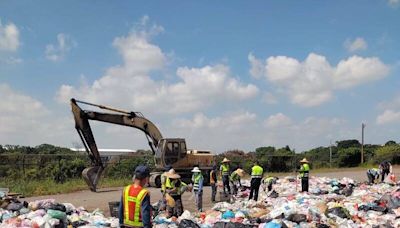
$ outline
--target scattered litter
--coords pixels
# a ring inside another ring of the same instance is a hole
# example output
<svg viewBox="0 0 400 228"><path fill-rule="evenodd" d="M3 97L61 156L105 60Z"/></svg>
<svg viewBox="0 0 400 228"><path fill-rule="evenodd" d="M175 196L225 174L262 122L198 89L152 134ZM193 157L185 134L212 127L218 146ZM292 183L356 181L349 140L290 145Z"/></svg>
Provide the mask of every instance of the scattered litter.
<svg viewBox="0 0 400 228"><path fill-rule="evenodd" d="M293 177L278 179L270 192L260 189L259 201L248 200L247 191L248 181L243 181L243 188L234 199L234 203L222 202L216 203L211 210L198 213L192 213L186 210L180 217L168 218L165 212L161 211L154 214L153 226L157 228L177 228L182 227L205 228L247 228L256 227L261 228L312 227L322 228L333 227L400 227L400 186L394 183L383 183L372 185L358 183L346 177L340 180L321 177L310 177L310 193L300 193L295 190L300 187ZM77 208L73 205L68 203L59 204L51 199L34 201L29 203L16 201L0 201L0 228L21 227L47 228L54 227L119 227L119 220L114 217L105 217L101 211L97 210L90 213L81 207Z"/></svg>

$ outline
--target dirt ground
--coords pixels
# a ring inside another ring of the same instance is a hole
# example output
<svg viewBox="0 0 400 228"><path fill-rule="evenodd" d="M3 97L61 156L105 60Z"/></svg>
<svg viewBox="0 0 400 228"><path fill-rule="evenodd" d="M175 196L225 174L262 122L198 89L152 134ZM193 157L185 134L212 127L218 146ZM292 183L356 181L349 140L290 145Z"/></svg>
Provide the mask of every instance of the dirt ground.
<svg viewBox="0 0 400 228"><path fill-rule="evenodd" d="M108 202L119 201L121 196L122 187L117 188L111 188L101 189L96 193L90 192L88 190L65 194L43 196L27 198L23 200L30 201L40 199L47 199L51 198L56 200L58 202L69 202L76 206L82 206L90 211L99 208L107 214L105 215L109 215L109 209ZM338 178L349 177L358 181L366 181L366 170L358 170L344 169L339 171L311 174L316 176L323 177ZM183 202L184 208L192 212L195 212L194 198L191 193L185 193L183 196ZM211 198L211 187L205 187L203 195L203 209L207 210L212 207ZM149 188L151 195L151 202L153 203L158 201L161 197L160 189L153 188ZM394 171L397 177L400 172L400 167L395 167ZM217 200L219 199L219 195L217 192Z"/></svg>

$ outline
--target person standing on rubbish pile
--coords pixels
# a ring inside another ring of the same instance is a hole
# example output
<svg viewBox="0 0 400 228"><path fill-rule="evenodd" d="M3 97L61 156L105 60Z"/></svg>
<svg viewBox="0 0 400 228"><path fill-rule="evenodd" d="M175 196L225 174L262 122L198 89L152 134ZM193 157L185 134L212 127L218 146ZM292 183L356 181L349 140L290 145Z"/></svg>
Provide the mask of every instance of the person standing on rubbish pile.
<svg viewBox="0 0 400 228"><path fill-rule="evenodd" d="M235 170L235 171L231 173L230 178L230 182L232 183L233 191L233 195L236 195L238 192L238 188L242 186L241 183L241 177L245 176L244 175L244 170L243 170L239 168Z"/></svg>
<svg viewBox="0 0 400 228"><path fill-rule="evenodd" d="M275 177L270 176L266 178L263 181L263 183L266 187L269 193L272 190L273 186L273 184L277 184L276 183L277 178ZM264 191L266 190L265 188Z"/></svg>
<svg viewBox="0 0 400 228"><path fill-rule="evenodd" d="M148 190L143 187L148 184L150 175L150 171L148 167L144 166L138 166L135 170L135 172L133 180L133 184L126 186L123 191L119 208L119 222L121 227L141 227L148 228L152 227L151 220L151 213L150 194Z"/></svg>
<svg viewBox="0 0 400 228"><path fill-rule="evenodd" d="M300 161L301 165L300 169L299 171L301 179L302 192L308 192L309 186L309 174L310 168L308 163L309 163L307 159L305 158L304 158Z"/></svg>
<svg viewBox="0 0 400 228"><path fill-rule="evenodd" d="M378 180L381 173L381 170L377 168L372 168L368 170L367 171L367 175L369 184L371 184L375 183L375 180Z"/></svg>
<svg viewBox="0 0 400 228"><path fill-rule="evenodd" d="M220 173L222 178L223 186L223 191L226 197L228 195L226 194L231 194L231 192L229 184L230 166L230 160L229 160L226 158L224 158L221 163L222 163L220 167Z"/></svg>
<svg viewBox="0 0 400 228"><path fill-rule="evenodd" d="M386 161L382 162L379 166L379 168L381 172L381 182L384 182L386 175L388 175L392 173L392 166L390 162L389 161Z"/></svg>
<svg viewBox="0 0 400 228"><path fill-rule="evenodd" d="M204 178L202 174L200 169L198 167L194 167L194 168L191 172L193 173L192 178L193 187L193 191L195 195L195 203L198 211L201 212L202 212L202 200L203 188Z"/></svg>
<svg viewBox="0 0 400 228"><path fill-rule="evenodd" d="M167 194L172 197L172 198L175 202L175 204L173 207L167 203L167 208L168 216L170 217L175 216L179 217L183 212L182 198L182 194L186 191L188 186L185 183L180 180L181 176L180 175L176 173L174 169L170 169L166 174L166 175L169 179L170 180L166 182L166 194Z"/></svg>
<svg viewBox="0 0 400 228"><path fill-rule="evenodd" d="M258 196L259 190L263 176L263 169L259 164L257 160L252 168L251 177L251 188L249 198L249 200L253 199L256 201L258 200ZM254 199L253 197L254 194Z"/></svg>
<svg viewBox="0 0 400 228"><path fill-rule="evenodd" d="M217 201L215 200L217 189L217 167L215 164L210 172L210 177L211 193L211 201L213 202Z"/></svg>

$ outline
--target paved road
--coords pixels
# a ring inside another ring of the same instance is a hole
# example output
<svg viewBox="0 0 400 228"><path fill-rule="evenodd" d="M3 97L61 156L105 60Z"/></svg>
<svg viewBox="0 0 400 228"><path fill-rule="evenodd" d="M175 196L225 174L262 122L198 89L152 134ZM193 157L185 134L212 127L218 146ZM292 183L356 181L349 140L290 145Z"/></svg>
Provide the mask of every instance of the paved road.
<svg viewBox="0 0 400 228"><path fill-rule="evenodd" d="M108 202L119 201L121 196L122 187L118 188L113 188L101 189L96 193L91 192L87 190L72 193L55 195L26 198L25 200L30 201L38 199L46 199L51 198L56 199L57 202L67 202L71 203L76 206L82 206L90 211L99 208L107 214L109 213ZM335 178L349 177L358 181L365 181L366 177L365 170L355 170L343 169L343 171L322 173L313 174L316 176L324 176L328 177ZM195 211L194 203L194 199L190 193L185 193L183 196L183 202L184 208L192 212ZM211 191L210 187L205 187L203 198L203 209L210 209L212 206L210 198L211 198ZM151 199L152 203L157 202L161 198L161 194L159 189L149 188L151 195ZM400 167L396 167L394 171L398 175L400 172ZM217 197L218 200L218 194Z"/></svg>

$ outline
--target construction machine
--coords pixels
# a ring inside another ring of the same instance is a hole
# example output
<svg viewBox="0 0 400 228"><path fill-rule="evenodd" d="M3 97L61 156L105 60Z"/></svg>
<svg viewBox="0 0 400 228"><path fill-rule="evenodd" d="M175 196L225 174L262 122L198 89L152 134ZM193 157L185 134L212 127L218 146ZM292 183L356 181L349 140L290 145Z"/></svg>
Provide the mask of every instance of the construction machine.
<svg viewBox="0 0 400 228"><path fill-rule="evenodd" d="M99 121L107 123L120 125L135 128L141 130L145 135L155 160L155 170L151 173L150 180L150 186L157 187L161 187L161 175L167 166L172 166L182 177L184 181L190 179L191 175L191 170L195 165L205 172L205 184L209 181L208 175L211 170L214 163L214 155L209 151L187 150L185 139L181 138L164 138L159 130L154 123L144 117L142 113L138 112L129 112L105 106L77 100L72 97L71 102L72 112L74 116L75 123L75 127L79 135L88 154L93 166L87 168L83 170L82 175L89 187L91 191L96 192L96 187L105 168L105 164L102 160L90 125L89 120ZM100 112L81 109L78 103L99 108L111 112Z"/></svg>

